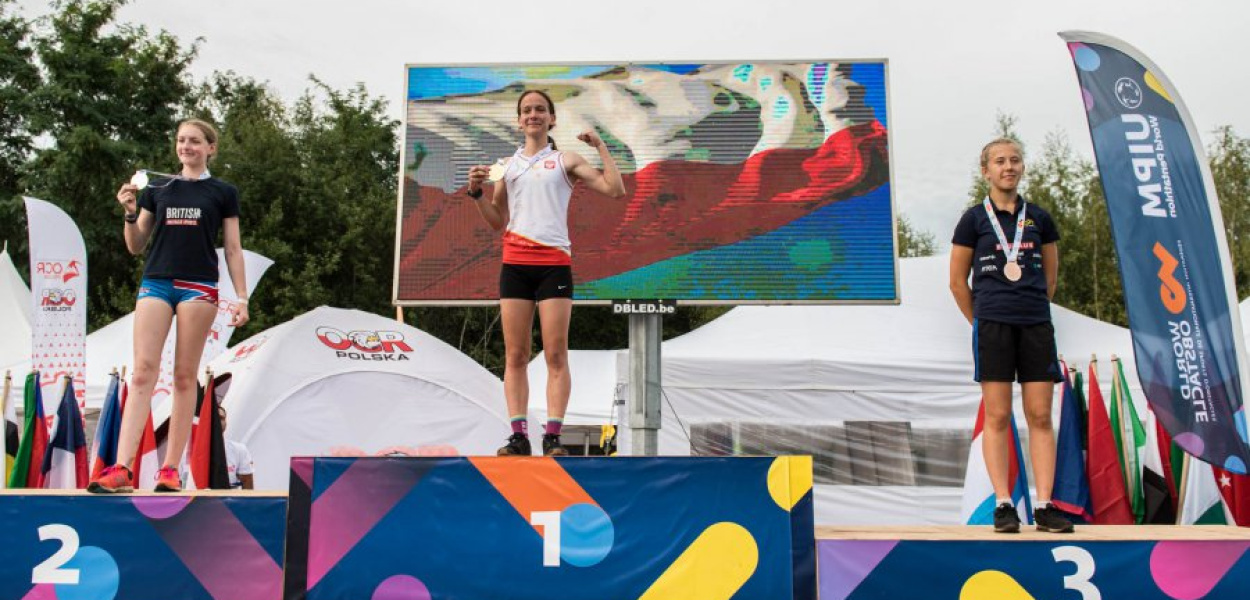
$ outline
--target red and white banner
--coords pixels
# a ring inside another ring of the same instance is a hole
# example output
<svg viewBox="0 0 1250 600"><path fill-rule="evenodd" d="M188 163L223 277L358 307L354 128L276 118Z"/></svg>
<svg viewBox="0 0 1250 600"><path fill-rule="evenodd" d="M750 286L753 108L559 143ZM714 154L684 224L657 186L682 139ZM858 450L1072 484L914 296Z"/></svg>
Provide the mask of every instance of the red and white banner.
<svg viewBox="0 0 1250 600"><path fill-rule="evenodd" d="M219 278L218 313L210 329L199 364L203 367L225 351L235 328L230 325L231 310L237 302L238 298L228 270L223 249L218 249ZM174 356L177 329L176 321L172 325L162 352L161 363L161 372L153 392L152 405L159 417L158 424L168 415L169 407L165 405L173 390L173 378ZM272 259L244 249L246 284L249 296L253 293L259 280L273 263Z"/></svg>
<svg viewBox="0 0 1250 600"><path fill-rule="evenodd" d="M87 313L87 255L82 236L72 218L55 205L39 199L24 197L28 220L30 256L30 281L32 305L32 368L40 372L44 398L52 398L59 402L63 376L69 375L73 379L76 398L80 409L84 406L86 385L85 378L85 358ZM56 405L45 406L51 415L56 411Z"/></svg>

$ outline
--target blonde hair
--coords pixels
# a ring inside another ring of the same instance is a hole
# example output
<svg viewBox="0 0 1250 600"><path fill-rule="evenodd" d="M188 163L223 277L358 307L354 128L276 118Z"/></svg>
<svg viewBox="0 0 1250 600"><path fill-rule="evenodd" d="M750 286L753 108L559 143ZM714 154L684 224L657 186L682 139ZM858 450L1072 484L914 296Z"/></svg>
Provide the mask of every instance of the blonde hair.
<svg viewBox="0 0 1250 600"><path fill-rule="evenodd" d="M187 125L193 126L200 130L204 136L206 142L210 144L216 144L219 138L219 134L216 128L211 124L204 120L196 118L188 118L179 122L176 131ZM215 153L209 156L209 160L215 156Z"/></svg>
<svg viewBox="0 0 1250 600"><path fill-rule="evenodd" d="M988 164L990 148L1000 145L1012 145L1023 158L1024 152L1022 147L1019 142L1013 139L1005 137L1001 137L993 140L984 146L981 152L980 159L980 166L984 169Z"/></svg>

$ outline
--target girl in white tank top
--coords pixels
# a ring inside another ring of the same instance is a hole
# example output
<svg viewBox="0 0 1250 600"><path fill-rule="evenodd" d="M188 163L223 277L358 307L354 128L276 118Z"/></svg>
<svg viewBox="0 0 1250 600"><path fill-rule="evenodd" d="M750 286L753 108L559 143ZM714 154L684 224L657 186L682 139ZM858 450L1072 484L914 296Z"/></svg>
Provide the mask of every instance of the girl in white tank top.
<svg viewBox="0 0 1250 600"><path fill-rule="evenodd" d="M546 268L571 281L571 244L568 233L568 207L574 185L579 179L597 193L615 198L624 197L626 190L620 173L606 146L594 131L585 131L576 137L597 151L603 165L602 172L576 153L559 151L547 133L556 126L556 105L544 91L528 90L519 95L517 107L518 126L525 138L524 145L514 154L502 175L503 186L496 182L487 196L483 187L492 169L488 165L471 166L467 191L486 222L495 230L503 230L503 269ZM544 455L566 454L559 442L560 427L567 407L571 383L567 360L568 330L573 300L568 297L545 297L538 293L534 298L501 297L500 306L506 353L504 384L508 412L512 422L512 433L499 455L530 455L527 418L529 385L527 375L535 306L542 322L543 351L548 369L547 396L548 420L543 438Z"/></svg>

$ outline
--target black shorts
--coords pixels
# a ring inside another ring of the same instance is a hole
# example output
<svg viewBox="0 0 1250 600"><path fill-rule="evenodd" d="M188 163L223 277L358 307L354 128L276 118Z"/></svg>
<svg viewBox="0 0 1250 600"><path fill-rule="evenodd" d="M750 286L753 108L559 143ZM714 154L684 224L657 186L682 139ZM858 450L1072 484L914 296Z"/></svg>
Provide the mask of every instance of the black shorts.
<svg viewBox="0 0 1250 600"><path fill-rule="evenodd" d="M504 263L500 275L500 298L531 300L537 302L553 298L572 298L574 289L571 265L518 265Z"/></svg>
<svg viewBox="0 0 1250 600"><path fill-rule="evenodd" d="M1040 382L1044 381L1061 382L1063 378L1058 363L1053 324L1049 322L1032 325L1015 325L976 319L973 336L973 349L975 365L975 380L979 382Z"/></svg>

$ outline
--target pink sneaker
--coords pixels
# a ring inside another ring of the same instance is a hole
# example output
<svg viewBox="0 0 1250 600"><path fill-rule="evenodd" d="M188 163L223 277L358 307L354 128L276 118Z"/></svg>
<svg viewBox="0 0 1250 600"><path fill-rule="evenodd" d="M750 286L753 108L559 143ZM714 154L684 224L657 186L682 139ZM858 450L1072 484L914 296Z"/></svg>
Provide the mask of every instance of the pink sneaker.
<svg viewBox="0 0 1250 600"><path fill-rule="evenodd" d="M157 482L155 489L156 492L182 492L182 483L176 469L172 467L163 467L158 471Z"/></svg>
<svg viewBox="0 0 1250 600"><path fill-rule="evenodd" d="M129 493L133 491L132 473L125 466L115 465L103 469L100 474L89 483L87 491L91 493Z"/></svg>

